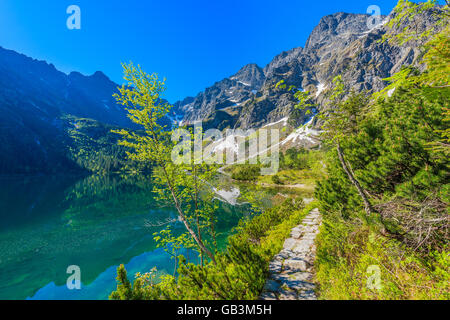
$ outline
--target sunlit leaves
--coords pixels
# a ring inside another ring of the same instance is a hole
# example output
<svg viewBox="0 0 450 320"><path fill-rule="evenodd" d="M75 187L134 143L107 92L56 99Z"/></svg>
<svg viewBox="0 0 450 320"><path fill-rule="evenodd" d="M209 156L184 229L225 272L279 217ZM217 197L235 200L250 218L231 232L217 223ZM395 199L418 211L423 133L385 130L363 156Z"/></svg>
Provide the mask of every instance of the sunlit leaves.
<svg viewBox="0 0 450 320"><path fill-rule="evenodd" d="M421 30L419 27L419 23L420 15L428 11L436 8L437 0L429 0L426 2L417 3L406 0L400 0L394 10L394 17L389 21L388 26L390 31L383 36L383 41L388 41L394 44L403 45L411 41L424 40L428 39L434 32L434 28L430 28L426 30ZM446 17L448 20L448 6L446 6L440 16L434 13L436 21L435 26L446 24Z"/></svg>
<svg viewBox="0 0 450 320"><path fill-rule="evenodd" d="M131 131L125 129L113 131L123 137L119 144L133 151L128 152L129 158L136 161L153 164L154 191L160 204L165 206L170 205L174 206L186 228L190 232L176 237L166 228L156 237L162 246L178 251L181 246L187 248L192 247L192 242L194 238L196 247L201 255L210 251L203 245L208 241L206 234L212 239L210 247L214 248L215 238L214 226L215 220L214 215L217 205L213 198L213 193L209 182L215 173L215 167L207 165L194 156L182 163L173 163L171 156L176 143L171 139L172 131L160 123L172 107L161 98L165 90L165 80L161 81L156 74L148 74L132 63L123 65L124 77L126 84L119 88L119 94L115 95L117 102L125 106L129 113L129 118L144 129L144 133ZM203 132L199 130L191 131L191 141L202 138ZM212 260L212 255L208 254Z"/></svg>

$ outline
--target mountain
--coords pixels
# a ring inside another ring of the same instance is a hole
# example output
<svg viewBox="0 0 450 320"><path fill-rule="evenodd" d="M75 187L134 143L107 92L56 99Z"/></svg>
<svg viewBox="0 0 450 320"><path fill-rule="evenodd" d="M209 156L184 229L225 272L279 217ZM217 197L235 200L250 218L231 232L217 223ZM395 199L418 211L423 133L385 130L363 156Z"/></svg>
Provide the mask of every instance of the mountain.
<svg viewBox="0 0 450 320"><path fill-rule="evenodd" d="M189 97L181 101L175 102L174 107L179 113L184 114L184 121L191 122L201 120L205 123L206 127L222 129L228 126L232 126L237 120L235 111L239 111L242 104L252 98L261 87L266 79L263 70L255 64L248 64L239 70L236 74L217 83L200 93L195 97Z"/></svg>
<svg viewBox="0 0 450 320"><path fill-rule="evenodd" d="M0 173L77 172L91 168L81 167L75 156L82 148L87 149L93 146L80 145L79 141L99 141L104 138L103 143L114 140L110 133L111 128L118 126L125 127L132 127L132 123L126 116L126 111L120 106L116 104L112 95L117 89L117 85L111 81L101 72L97 72L91 76L85 76L76 72L67 75L59 71L52 65L0 47ZM89 139L74 140L74 126L77 122L87 124L79 120L85 118L93 119L88 126L78 125L79 134L89 135L95 131L93 127L103 132L103 136L95 135ZM114 149L107 143L103 146L97 145L97 152Z"/></svg>
<svg viewBox="0 0 450 320"><path fill-rule="evenodd" d="M21 54L0 47L0 97L3 103L13 104L19 102L26 105L27 111L32 112L39 112L43 116L52 116L56 113L61 114L70 114L75 116L96 119L108 124L129 127L132 123L126 116L126 111L120 106L116 104L112 94L116 92L118 86L100 71L95 72L92 76L85 76L77 72L73 72L68 75L59 71L51 64L33 59Z"/></svg>
<svg viewBox="0 0 450 320"><path fill-rule="evenodd" d="M310 35L305 45L279 54L264 69L253 63L243 67L235 74L216 83L194 97L189 97L177 102L164 123L183 120L185 125L202 119L204 128L236 128L249 129L275 124L292 125L289 129L309 121L311 126L318 126L305 111L293 113L296 100L290 87L311 91L320 108L325 108L327 100L327 91L334 76L341 75L347 85L346 92L366 90L370 92L378 91L387 85L383 79L392 75L405 65L416 64L421 52L417 43L399 47L380 41L388 29L386 25L393 15L382 17L382 22L370 29L367 24L370 15L360 14L337 13L322 18ZM112 95L117 92L117 85L99 71L88 77L75 71L67 75L59 71L52 65L0 47L0 173L41 173L115 170L125 163L125 149L117 147L117 136L111 133L111 129L122 127L135 128L122 107L116 104ZM430 10L420 15L416 22L419 31L435 26L436 18ZM305 132L295 130L287 140L299 143ZM282 80L287 84L285 88L275 86Z"/></svg>
<svg viewBox="0 0 450 320"><path fill-rule="evenodd" d="M403 66L416 63L420 53L418 43L400 47L379 41L388 30L386 25L393 15L381 17L380 23L369 28L367 21L372 17L365 14L350 14L341 12L323 17L311 33L305 45L280 54L262 69L254 64L246 66L234 76L227 78L198 94L196 98L188 98L175 104L184 115L185 121L190 122L194 120L206 119L206 127L250 129L278 121L292 114L296 101L292 91L288 90L290 86L312 92L315 101L321 108L326 105L326 92L335 76L341 75L347 86L348 93L352 89L358 91L365 90L372 92L382 90L387 84L383 79L391 76ZM420 31L428 28L436 22L432 11L421 14L417 27ZM297 125L303 123L311 117L302 112L295 120ZM281 79L286 83L286 89L282 90L274 88ZM244 81L237 75L245 75Z"/></svg>

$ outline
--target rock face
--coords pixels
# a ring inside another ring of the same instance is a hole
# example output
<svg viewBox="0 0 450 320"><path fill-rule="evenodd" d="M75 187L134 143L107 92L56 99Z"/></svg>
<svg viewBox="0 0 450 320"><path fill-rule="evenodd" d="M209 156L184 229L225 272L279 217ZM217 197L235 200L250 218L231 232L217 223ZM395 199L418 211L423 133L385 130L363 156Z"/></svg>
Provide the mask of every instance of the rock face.
<svg viewBox="0 0 450 320"><path fill-rule="evenodd" d="M201 120L210 124L209 127L218 127L222 129L226 127L233 127L237 120L237 116L243 102L247 101L252 98L261 87L264 82L265 78L263 70L255 64L250 64L245 66L234 75L215 84L211 87L200 93L194 98L190 97L178 102L174 104L175 110L184 114L184 121L191 122Z"/></svg>
<svg viewBox="0 0 450 320"><path fill-rule="evenodd" d="M292 91L287 90L291 86L311 92L321 108L325 106L326 92L335 76L342 75L348 93L352 89L356 90L379 91L387 85L384 79L399 71L402 65L414 64L420 53L417 44L410 44L400 47L379 41L388 30L386 24L393 16L382 16L375 25L367 22L374 17L364 14L350 14L342 12L323 17L310 35L304 48L299 47L278 55L263 69L253 64L246 66L234 76L220 81L197 96L177 103L177 107L184 112L186 121L205 119L208 127L214 126L220 129L229 127L247 129L260 127L265 124L277 121L292 114L296 101ZM416 22L419 29L430 28L435 22L432 12L428 12L420 16ZM304 123L308 116L300 113L296 124ZM274 87L281 80L285 81L286 89L281 90Z"/></svg>

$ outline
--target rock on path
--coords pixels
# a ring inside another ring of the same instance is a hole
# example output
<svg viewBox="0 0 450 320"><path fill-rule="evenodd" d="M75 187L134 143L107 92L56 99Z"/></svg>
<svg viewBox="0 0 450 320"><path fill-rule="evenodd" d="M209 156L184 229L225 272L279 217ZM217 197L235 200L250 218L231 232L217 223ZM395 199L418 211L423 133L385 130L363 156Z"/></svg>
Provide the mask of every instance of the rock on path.
<svg viewBox="0 0 450 320"><path fill-rule="evenodd" d="M314 242L319 230L321 222L320 214L318 209L313 209L304 219L300 225L291 230L291 237L285 240L284 246L281 252L275 256L269 266L270 276L266 283L263 293L260 298L263 300L316 300L315 290L315 286L313 282L313 267L315 256L315 246Z"/></svg>

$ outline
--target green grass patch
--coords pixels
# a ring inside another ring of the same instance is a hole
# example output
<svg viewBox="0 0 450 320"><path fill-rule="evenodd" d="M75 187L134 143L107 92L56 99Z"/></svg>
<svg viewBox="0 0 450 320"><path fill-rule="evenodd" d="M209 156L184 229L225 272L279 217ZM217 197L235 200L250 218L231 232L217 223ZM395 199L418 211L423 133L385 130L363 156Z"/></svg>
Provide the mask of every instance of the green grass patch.
<svg viewBox="0 0 450 320"><path fill-rule="evenodd" d="M450 251L434 252L427 258L422 257L398 241L381 235L375 226L369 226L356 221L345 221L335 216L326 216L316 241L317 246L316 269L316 280L320 284L319 298L329 300L432 300L439 299L448 300L450 296L450 273L449 269L450 257Z"/></svg>

